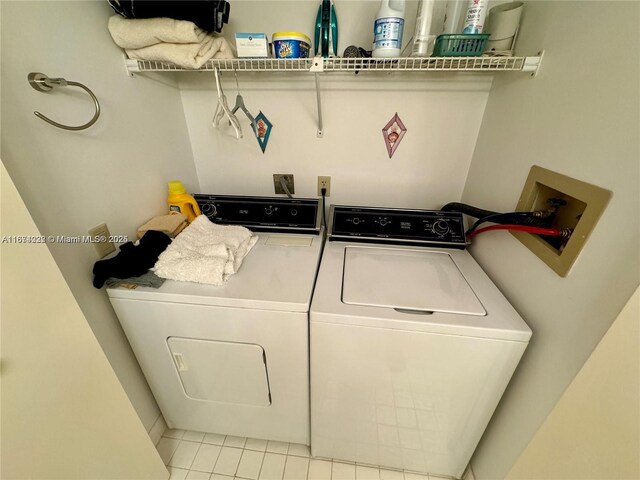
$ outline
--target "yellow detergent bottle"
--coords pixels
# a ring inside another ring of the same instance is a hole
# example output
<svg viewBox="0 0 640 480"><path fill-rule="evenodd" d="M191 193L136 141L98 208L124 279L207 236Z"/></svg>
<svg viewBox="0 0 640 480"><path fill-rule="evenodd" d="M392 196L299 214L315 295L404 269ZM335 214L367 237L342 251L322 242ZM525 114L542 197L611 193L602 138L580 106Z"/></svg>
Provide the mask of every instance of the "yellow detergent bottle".
<svg viewBox="0 0 640 480"><path fill-rule="evenodd" d="M201 214L198 204L192 196L187 193L181 181L174 181L176 180L168 182L168 196L169 214L176 214L181 213L187 216L188 223L191 223L195 218Z"/></svg>

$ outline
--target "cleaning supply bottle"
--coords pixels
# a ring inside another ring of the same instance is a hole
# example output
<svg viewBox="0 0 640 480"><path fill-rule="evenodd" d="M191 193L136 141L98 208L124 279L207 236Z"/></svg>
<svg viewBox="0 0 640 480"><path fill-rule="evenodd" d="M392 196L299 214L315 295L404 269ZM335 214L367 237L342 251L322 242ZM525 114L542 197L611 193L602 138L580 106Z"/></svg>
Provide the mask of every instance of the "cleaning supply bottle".
<svg viewBox="0 0 640 480"><path fill-rule="evenodd" d="M415 33L411 56L425 57L430 55L433 51L436 35L431 35L434 12L434 8L435 0L421 0L418 7Z"/></svg>
<svg viewBox="0 0 640 480"><path fill-rule="evenodd" d="M181 181L174 181L176 180L168 182L168 196L169 214L176 214L181 213L187 216L188 223L191 223L195 218L201 214L198 204L192 196L187 193Z"/></svg>
<svg viewBox="0 0 640 480"><path fill-rule="evenodd" d="M373 58L396 58L400 56L402 45L403 30L404 26L405 4L405 0L382 0L381 5L376 17L374 24L374 41L372 54Z"/></svg>
<svg viewBox="0 0 640 480"><path fill-rule="evenodd" d="M488 0L470 0L468 6L463 29L463 34L482 34L488 6Z"/></svg>
<svg viewBox="0 0 640 480"><path fill-rule="evenodd" d="M466 4L464 0L448 0L446 5L443 29L443 33L448 34L460 34L462 31L462 25Z"/></svg>

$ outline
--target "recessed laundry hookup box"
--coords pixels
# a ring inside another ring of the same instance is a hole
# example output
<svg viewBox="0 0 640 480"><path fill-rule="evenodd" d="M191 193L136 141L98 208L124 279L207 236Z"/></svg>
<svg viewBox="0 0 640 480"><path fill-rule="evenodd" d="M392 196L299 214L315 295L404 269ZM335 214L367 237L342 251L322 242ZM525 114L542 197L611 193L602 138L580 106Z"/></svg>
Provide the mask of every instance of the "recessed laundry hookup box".
<svg viewBox="0 0 640 480"><path fill-rule="evenodd" d="M268 40L266 34L262 33L236 33L235 37L237 53L238 58L268 58Z"/></svg>

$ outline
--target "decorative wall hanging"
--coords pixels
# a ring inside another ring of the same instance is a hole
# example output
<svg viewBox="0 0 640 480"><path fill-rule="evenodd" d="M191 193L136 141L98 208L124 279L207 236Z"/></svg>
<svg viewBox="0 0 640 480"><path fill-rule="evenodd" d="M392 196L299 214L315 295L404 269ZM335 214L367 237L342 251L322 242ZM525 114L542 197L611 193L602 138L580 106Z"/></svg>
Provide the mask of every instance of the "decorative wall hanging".
<svg viewBox="0 0 640 480"><path fill-rule="evenodd" d="M394 155L395 151L403 138L407 130L403 123L396 112L395 114L382 130L383 135L388 153L390 158Z"/></svg>
<svg viewBox="0 0 640 480"><path fill-rule="evenodd" d="M257 125L257 132L256 136L259 144L264 154L266 149L272 127L272 125L264 114L260 111L258 115L254 118Z"/></svg>

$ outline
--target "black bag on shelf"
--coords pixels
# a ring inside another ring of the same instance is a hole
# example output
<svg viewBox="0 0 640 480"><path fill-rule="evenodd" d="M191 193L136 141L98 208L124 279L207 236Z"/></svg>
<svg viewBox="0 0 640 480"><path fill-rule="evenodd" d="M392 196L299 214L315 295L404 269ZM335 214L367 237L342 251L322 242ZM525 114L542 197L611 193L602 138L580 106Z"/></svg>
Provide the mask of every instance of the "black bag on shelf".
<svg viewBox="0 0 640 480"><path fill-rule="evenodd" d="M126 18L135 19L140 19L162 17L191 21L203 30L221 33L223 25L229 21L230 4L224 0L107 0L110 5L116 13Z"/></svg>

